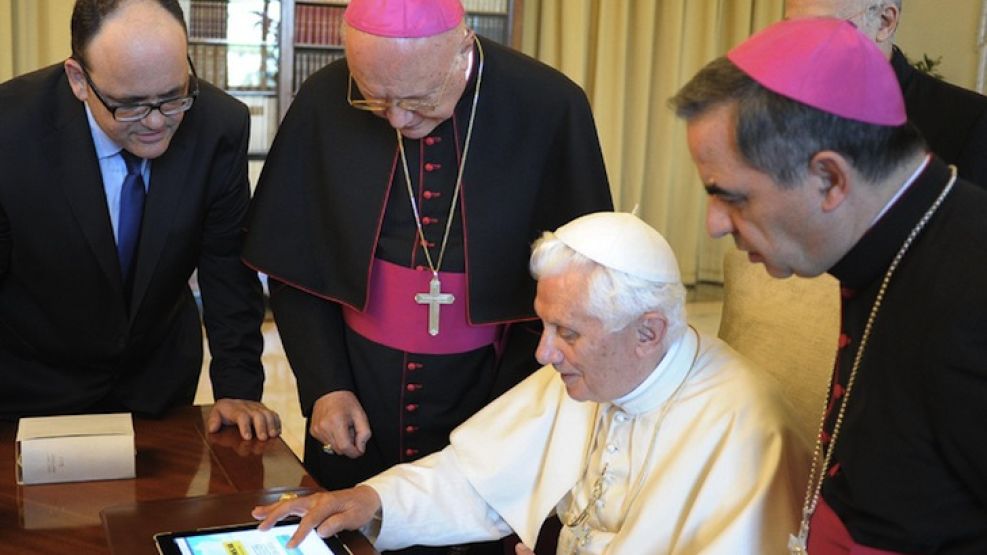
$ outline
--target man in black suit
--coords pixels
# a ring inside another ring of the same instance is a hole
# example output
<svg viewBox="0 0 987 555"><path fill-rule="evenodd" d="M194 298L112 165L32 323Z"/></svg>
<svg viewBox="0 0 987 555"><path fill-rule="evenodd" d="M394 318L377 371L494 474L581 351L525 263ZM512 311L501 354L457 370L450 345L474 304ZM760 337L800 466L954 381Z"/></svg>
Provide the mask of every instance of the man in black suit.
<svg viewBox="0 0 987 555"><path fill-rule="evenodd" d="M176 0L77 0L72 17L72 58L0 85L0 380L0 417L118 411L156 416L172 406L192 404L202 361L202 323L187 280L197 267L212 360L210 371L216 400L207 425L212 432L225 424L238 426L243 437L264 439L280 434L279 416L260 403L264 376L261 364L263 299L257 276L240 263L242 224L249 198L246 157L249 121L247 108L213 86L197 80L187 54L187 39L182 12Z"/></svg>
<svg viewBox="0 0 987 555"><path fill-rule="evenodd" d="M948 162L958 167L959 176L987 189L987 97L935 78L914 68L894 42L902 8L902 0L786 0L785 13L787 18L822 16L836 17L850 20L867 36L872 39L891 62L904 94L908 118L920 130L932 151Z"/></svg>

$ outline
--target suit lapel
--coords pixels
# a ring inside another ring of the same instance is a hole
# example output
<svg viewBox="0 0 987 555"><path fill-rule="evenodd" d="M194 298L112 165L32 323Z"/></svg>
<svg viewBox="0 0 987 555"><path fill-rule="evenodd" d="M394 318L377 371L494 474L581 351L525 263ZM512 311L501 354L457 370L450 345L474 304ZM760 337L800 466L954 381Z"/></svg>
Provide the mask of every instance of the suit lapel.
<svg viewBox="0 0 987 555"><path fill-rule="evenodd" d="M122 280L99 164L96 157L94 144L83 104L71 94L67 82L64 86L64 94L59 94L57 115L53 129L43 140L47 151L54 154L50 160L50 170L53 176L52 182L59 184L84 236L107 279L118 289L122 291Z"/></svg>
<svg viewBox="0 0 987 555"><path fill-rule="evenodd" d="M189 122L183 121L164 155L152 161L150 181L145 205L132 294L130 301L131 317L135 314L154 274L163 249L167 242L174 220L189 182L187 176L192 160L191 134L182 132Z"/></svg>

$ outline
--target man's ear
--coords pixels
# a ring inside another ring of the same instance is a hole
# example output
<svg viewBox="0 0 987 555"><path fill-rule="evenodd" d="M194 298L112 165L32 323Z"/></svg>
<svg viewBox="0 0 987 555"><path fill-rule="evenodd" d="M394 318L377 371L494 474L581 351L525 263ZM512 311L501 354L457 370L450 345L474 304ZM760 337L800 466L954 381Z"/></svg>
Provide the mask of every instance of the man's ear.
<svg viewBox="0 0 987 555"><path fill-rule="evenodd" d="M72 58L67 58L63 65L69 84L72 89L74 95L81 101L87 100L88 96L88 86L81 66L78 61Z"/></svg>
<svg viewBox="0 0 987 555"><path fill-rule="evenodd" d="M645 358L660 350L667 331L667 321L662 315L656 312L647 312L638 320L636 333L637 335L636 351L641 358Z"/></svg>
<svg viewBox="0 0 987 555"><path fill-rule="evenodd" d="M879 44L893 40L899 22L900 10L893 2L885 1L881 9L879 16L880 20L878 29L874 40Z"/></svg>
<svg viewBox="0 0 987 555"><path fill-rule="evenodd" d="M818 181L822 198L821 208L825 212L830 212L837 209L848 197L852 187L854 174L848 161L841 155L833 151L820 151L813 155L809 164L809 176Z"/></svg>

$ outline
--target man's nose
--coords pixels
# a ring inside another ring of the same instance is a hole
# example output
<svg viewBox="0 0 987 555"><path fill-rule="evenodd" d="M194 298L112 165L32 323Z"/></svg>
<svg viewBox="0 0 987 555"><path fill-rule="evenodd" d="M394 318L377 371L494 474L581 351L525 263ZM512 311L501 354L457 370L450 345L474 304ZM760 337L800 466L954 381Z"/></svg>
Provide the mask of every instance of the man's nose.
<svg viewBox="0 0 987 555"><path fill-rule="evenodd" d="M141 121L144 126L145 127L152 130L158 130L165 126L167 117L162 114L159 109L152 109Z"/></svg>
<svg viewBox="0 0 987 555"><path fill-rule="evenodd" d="M396 106L391 106L385 111L385 116L391 126L395 129L400 130L408 126L413 119L413 114L411 111L405 110Z"/></svg>
<svg viewBox="0 0 987 555"><path fill-rule="evenodd" d="M553 365L561 363L563 360L562 352L555 346L555 340L551 331L543 331L543 332L536 351L536 358L540 364L544 365L553 364Z"/></svg>
<svg viewBox="0 0 987 555"><path fill-rule="evenodd" d="M733 224L727 208L722 201L714 197L709 197L707 205L706 224L708 234L714 238L719 238L734 232Z"/></svg>

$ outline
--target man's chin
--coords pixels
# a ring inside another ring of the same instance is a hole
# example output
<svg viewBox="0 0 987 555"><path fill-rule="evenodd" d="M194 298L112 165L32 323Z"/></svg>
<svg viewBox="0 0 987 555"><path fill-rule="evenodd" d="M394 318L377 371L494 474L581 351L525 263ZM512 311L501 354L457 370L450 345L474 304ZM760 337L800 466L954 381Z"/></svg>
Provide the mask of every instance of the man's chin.
<svg viewBox="0 0 987 555"><path fill-rule="evenodd" d="M135 140L130 142L128 150L138 157L146 159L154 159L161 156L168 148L172 135L167 134L154 141L149 141Z"/></svg>
<svg viewBox="0 0 987 555"><path fill-rule="evenodd" d="M761 255L755 252L748 252L747 257L750 263L755 264L761 264L769 275L775 278L787 278L794 274L790 268L780 268L772 264Z"/></svg>

